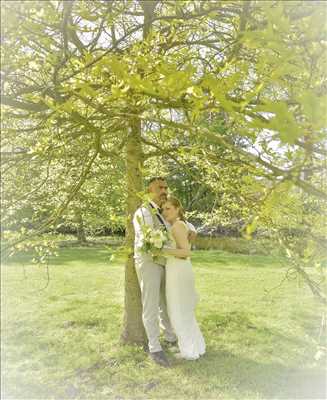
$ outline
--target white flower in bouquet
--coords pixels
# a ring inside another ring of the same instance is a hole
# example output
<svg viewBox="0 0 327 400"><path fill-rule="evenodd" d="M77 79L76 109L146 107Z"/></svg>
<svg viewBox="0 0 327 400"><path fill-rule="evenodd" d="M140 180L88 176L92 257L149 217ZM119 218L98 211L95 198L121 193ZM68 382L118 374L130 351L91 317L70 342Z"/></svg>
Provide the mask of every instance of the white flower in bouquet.
<svg viewBox="0 0 327 400"><path fill-rule="evenodd" d="M155 229L147 225L143 225L142 227L143 237L143 244L142 248L143 252L147 253L151 253L162 249L168 241L168 236L166 232L160 229Z"/></svg>

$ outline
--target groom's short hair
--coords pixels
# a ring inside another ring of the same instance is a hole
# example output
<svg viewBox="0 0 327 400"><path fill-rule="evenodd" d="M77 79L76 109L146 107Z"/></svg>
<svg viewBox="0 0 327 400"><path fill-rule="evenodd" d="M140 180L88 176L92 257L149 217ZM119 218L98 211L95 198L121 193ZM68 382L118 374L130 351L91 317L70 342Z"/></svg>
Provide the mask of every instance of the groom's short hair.
<svg viewBox="0 0 327 400"><path fill-rule="evenodd" d="M160 180L162 181L166 181L166 178L161 176L154 176L156 177L151 177L148 181L148 187L152 182Z"/></svg>

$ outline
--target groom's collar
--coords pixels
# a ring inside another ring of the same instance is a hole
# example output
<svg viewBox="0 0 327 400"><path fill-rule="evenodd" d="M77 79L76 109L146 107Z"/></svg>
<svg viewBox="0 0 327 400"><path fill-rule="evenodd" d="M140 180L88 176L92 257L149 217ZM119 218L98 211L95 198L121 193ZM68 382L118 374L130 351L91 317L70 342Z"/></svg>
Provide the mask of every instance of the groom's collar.
<svg viewBox="0 0 327 400"><path fill-rule="evenodd" d="M160 209L161 208L157 205L158 204L152 201L149 202L150 204L151 205L156 209L159 211Z"/></svg>

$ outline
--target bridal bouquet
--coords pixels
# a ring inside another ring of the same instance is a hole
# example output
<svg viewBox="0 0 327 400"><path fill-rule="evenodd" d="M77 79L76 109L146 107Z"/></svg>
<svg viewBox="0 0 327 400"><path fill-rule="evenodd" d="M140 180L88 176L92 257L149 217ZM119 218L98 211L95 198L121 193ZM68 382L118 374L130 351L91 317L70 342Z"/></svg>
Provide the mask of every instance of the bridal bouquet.
<svg viewBox="0 0 327 400"><path fill-rule="evenodd" d="M143 239L143 244L141 250L146 253L155 253L159 250L162 250L164 246L168 243L169 239L167 232L163 230L159 229L155 229L151 227L148 225L143 225L142 227Z"/></svg>

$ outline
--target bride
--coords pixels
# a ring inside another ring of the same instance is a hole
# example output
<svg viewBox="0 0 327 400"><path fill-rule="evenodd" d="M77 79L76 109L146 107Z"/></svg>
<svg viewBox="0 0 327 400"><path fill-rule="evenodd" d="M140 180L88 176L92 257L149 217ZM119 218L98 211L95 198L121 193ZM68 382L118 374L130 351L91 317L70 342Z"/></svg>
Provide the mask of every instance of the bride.
<svg viewBox="0 0 327 400"><path fill-rule="evenodd" d="M171 246L162 250L163 254L167 257L166 270L166 290L167 306L169 317L177 337L181 357L188 360L195 360L205 353L205 342L195 317L195 309L197 302L197 294L195 290L194 279L190 258L191 252L191 245L188 239L188 227L185 221L181 204L177 198L169 197L163 207L163 215L165 219L170 225Z"/></svg>

